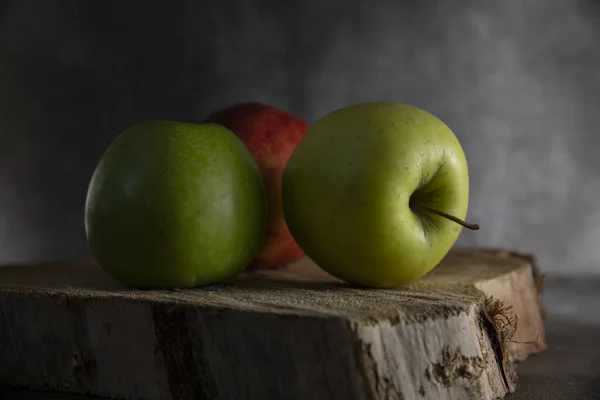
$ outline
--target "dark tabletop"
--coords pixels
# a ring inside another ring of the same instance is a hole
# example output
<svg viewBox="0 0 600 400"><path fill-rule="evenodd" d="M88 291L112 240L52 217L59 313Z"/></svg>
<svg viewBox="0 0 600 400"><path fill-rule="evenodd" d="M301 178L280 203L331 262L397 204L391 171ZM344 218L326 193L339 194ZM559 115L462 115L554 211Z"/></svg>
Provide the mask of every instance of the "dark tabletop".
<svg viewBox="0 0 600 400"><path fill-rule="evenodd" d="M546 280L544 291L544 302L549 314L547 322L547 336L549 348L546 352L533 356L518 366L519 381L516 393L507 396L506 400L600 400L600 277L591 277L572 279L551 277ZM34 392L0 387L0 400L90 400L96 397Z"/></svg>

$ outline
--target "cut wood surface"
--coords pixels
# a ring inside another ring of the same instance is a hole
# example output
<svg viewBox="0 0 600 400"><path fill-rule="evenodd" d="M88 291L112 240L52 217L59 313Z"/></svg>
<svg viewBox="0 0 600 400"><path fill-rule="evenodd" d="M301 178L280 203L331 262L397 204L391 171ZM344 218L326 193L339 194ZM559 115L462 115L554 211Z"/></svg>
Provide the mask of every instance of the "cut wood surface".
<svg viewBox="0 0 600 400"><path fill-rule="evenodd" d="M495 399L515 390L516 380L513 363L546 348L544 325L532 258L511 252L475 250L453 250L433 272L419 281L401 288L381 290L352 287L331 277L307 259L278 270L245 273L225 283L191 290L159 291L127 289L106 275L94 262L54 262L0 268L0 385L135 399L479 399Z"/></svg>

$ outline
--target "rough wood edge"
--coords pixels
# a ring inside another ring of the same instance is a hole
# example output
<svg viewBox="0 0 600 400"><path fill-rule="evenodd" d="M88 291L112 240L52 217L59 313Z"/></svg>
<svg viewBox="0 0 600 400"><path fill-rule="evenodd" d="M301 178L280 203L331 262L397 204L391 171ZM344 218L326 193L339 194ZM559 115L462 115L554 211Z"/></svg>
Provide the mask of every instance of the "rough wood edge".
<svg viewBox="0 0 600 400"><path fill-rule="evenodd" d="M474 302L470 310L459 315L433 321L429 323L445 325L445 329L435 330L435 334L422 336L419 332L422 324L383 322L377 325L356 325L355 330L361 347L360 356L363 361L363 373L371 384L372 397L376 399L419 399L423 398L439 400L489 400L502 398L516 389L515 380L506 377L501 351L495 340L496 332L492 325L487 325L481 303ZM449 334L457 330L469 338L461 345L462 335ZM387 354L400 354L395 360L385 354L387 348ZM395 365L399 368L389 368L389 364ZM428 329L434 329L428 325Z"/></svg>
<svg viewBox="0 0 600 400"><path fill-rule="evenodd" d="M506 355L505 348L507 335L502 333L501 327L494 323L494 319L490 315L492 314L483 301L480 305L479 312L483 320L488 322L486 334L487 340L491 341L494 348L495 357L499 360L500 371L504 374L504 381L508 392L514 391L515 385L515 375L512 366L512 361ZM442 365L445 361L450 362L455 359L451 356L459 353L453 353L451 348L444 348L442 354ZM89 369L84 362L79 364L84 371ZM533 276L533 265L531 265L532 274ZM486 291L482 291L482 298L484 298L483 294ZM65 387L59 389L65 391ZM371 396L376 396L372 392ZM513 252L504 252L510 254ZM383 379L379 377L375 379ZM76 391L74 393L82 393ZM44 295L49 295L49 292Z"/></svg>

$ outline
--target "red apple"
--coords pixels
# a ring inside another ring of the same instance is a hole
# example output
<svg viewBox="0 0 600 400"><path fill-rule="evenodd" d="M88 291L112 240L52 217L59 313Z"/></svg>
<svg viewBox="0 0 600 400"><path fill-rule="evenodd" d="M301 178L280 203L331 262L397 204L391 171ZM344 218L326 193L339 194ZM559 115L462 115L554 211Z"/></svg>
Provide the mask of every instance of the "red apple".
<svg viewBox="0 0 600 400"><path fill-rule="evenodd" d="M283 171L292 152L309 128L309 124L301 119L275 107L259 103L242 103L214 113L208 117L206 121L219 124L234 132L245 144L255 161L262 176L267 196L268 209L267 214L267 230L263 246L248 268L258 269L275 267L287 264L297 260L304 256L302 249L298 246L287 227L282 211L281 188Z"/></svg>

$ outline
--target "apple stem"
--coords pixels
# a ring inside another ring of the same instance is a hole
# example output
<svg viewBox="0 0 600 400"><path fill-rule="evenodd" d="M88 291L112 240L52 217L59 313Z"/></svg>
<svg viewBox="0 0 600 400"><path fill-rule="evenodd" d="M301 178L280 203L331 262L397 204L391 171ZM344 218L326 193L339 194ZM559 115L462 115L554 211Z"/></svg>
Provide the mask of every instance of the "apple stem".
<svg viewBox="0 0 600 400"><path fill-rule="evenodd" d="M478 224L474 224L468 223L458 218L446 213L432 208L426 205L421 205L422 208L437 215L452 221L468 229L473 230L479 230L479 226Z"/></svg>

